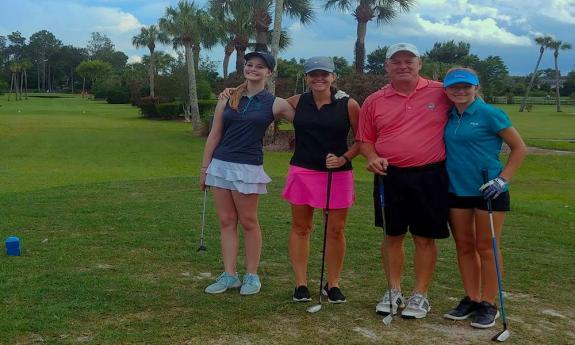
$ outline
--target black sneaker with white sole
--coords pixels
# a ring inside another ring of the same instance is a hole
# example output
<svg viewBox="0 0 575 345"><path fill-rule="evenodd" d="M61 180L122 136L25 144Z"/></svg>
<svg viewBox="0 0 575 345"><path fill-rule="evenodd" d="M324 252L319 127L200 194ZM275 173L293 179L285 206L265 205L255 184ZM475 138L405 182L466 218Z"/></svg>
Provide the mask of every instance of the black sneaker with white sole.
<svg viewBox="0 0 575 345"><path fill-rule="evenodd" d="M444 318L454 320L463 320L468 318L474 314L478 307L478 303L472 300L466 295L459 303L455 308L444 314Z"/></svg>
<svg viewBox="0 0 575 345"><path fill-rule="evenodd" d="M293 301L300 302L307 302L311 301L310 293L306 285L302 285L295 288L293 296Z"/></svg>
<svg viewBox="0 0 575 345"><path fill-rule="evenodd" d="M344 303L347 302L346 298L338 287L333 287L328 289L328 285L326 284L322 290L323 295L328 297L328 302L334 304Z"/></svg>
<svg viewBox="0 0 575 345"><path fill-rule="evenodd" d="M499 312L496 306L485 301L481 301L478 305L477 309L474 315L473 320L471 323L472 327L484 329L489 328L495 325L495 321L499 316Z"/></svg>

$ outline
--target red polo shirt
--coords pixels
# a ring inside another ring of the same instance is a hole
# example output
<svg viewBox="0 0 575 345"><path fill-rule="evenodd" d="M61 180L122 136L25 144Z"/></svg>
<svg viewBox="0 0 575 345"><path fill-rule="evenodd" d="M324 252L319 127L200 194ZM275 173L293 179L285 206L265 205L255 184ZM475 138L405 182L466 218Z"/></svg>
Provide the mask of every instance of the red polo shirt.
<svg viewBox="0 0 575 345"><path fill-rule="evenodd" d="M444 128L448 118L448 111L451 107L451 103L446 96L441 83L420 77L415 91L409 95L402 94L388 84L378 91L369 96L362 105L359 118L359 127L356 137L358 141L374 144L376 152L379 156L387 159L390 165L401 167L417 167L445 160L445 148L443 136Z"/></svg>

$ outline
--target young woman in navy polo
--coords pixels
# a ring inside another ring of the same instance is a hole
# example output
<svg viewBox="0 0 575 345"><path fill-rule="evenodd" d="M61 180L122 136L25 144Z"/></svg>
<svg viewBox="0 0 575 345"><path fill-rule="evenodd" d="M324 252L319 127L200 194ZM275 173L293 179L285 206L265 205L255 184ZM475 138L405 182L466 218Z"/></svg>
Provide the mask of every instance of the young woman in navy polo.
<svg viewBox="0 0 575 345"><path fill-rule="evenodd" d="M448 319L461 320L473 317L472 326L478 328L487 328L493 326L499 314L495 302L498 289L497 278L486 199L491 200L493 211L495 236L499 242L506 211L510 211L510 200L507 184L521 164L526 154L526 148L522 139L504 112L484 102L479 96L479 82L477 73L470 69L458 67L448 71L443 82L447 96L455 104L450 112L444 135L446 147L446 164L450 182L449 189L450 223L456 246L459 267L466 295L456 307L443 316ZM503 166L499 159L502 142L506 143L511 149L507 162ZM484 183L483 170L487 171L489 183Z"/></svg>
<svg viewBox="0 0 575 345"><path fill-rule="evenodd" d="M221 242L224 270L215 282L205 289L206 293L215 294L222 293L231 288L241 287L240 294L249 295L258 293L262 287L257 271L259 264L262 244L261 233L257 215L258 200L259 194L267 193L266 186L271 180L263 169L263 138L267 128L275 118L283 118L292 121L294 109L283 99L275 97L265 89L266 78L270 76L275 66L275 61L272 55L266 52L252 52L245 55L244 77L246 81L236 89L231 99L221 99L216 106L212 128L205 145L200 178L201 189L205 190L206 186L212 186L218 217L220 222ZM246 272L241 282L237 274L237 257L239 249L238 222L242 225L244 232Z"/></svg>

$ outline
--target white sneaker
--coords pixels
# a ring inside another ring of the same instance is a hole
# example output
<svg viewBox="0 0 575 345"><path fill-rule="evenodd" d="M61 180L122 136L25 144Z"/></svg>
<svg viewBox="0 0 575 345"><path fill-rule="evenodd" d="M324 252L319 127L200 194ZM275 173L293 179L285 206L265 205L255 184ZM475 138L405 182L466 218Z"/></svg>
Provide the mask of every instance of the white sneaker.
<svg viewBox="0 0 575 345"><path fill-rule="evenodd" d="M406 308L402 311L401 316L408 319L418 319L426 317L427 313L432 309L427 298L421 294L417 293L413 293L411 297L408 299Z"/></svg>
<svg viewBox="0 0 575 345"><path fill-rule="evenodd" d="M392 287L391 292L393 314L397 314L397 309L405 307L405 299L401 291ZM387 290L383 296L381 300L376 306L376 313L387 316L390 312L390 290Z"/></svg>

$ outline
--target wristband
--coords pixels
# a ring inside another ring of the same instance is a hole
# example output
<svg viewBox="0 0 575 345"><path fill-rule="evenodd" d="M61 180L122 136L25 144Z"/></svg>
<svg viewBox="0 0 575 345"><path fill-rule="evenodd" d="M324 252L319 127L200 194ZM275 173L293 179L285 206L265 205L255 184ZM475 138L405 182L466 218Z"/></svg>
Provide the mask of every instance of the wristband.
<svg viewBox="0 0 575 345"><path fill-rule="evenodd" d="M351 163L351 161L344 153L341 157L345 158L344 159L347 163Z"/></svg>

